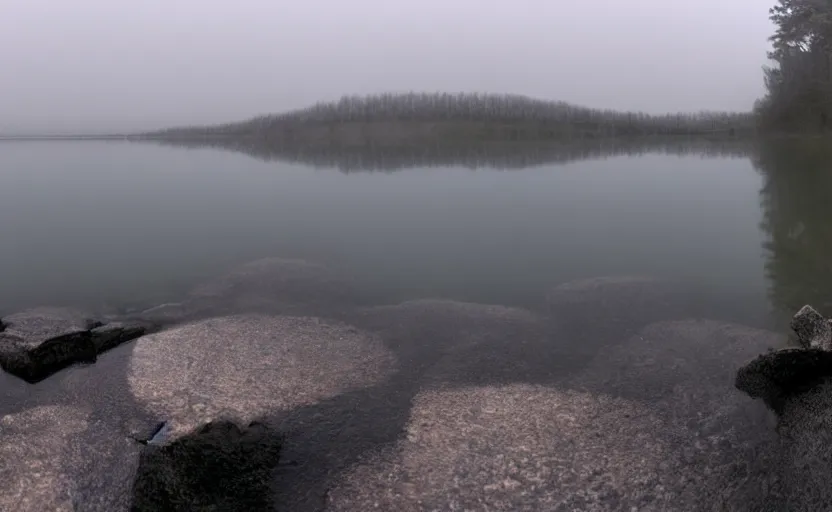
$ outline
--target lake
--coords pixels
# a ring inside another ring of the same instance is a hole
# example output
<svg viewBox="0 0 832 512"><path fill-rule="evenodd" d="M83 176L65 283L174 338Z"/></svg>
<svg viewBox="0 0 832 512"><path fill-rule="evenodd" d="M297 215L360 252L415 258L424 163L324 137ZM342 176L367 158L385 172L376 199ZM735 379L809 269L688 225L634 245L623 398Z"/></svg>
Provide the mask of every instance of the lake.
<svg viewBox="0 0 832 512"><path fill-rule="evenodd" d="M193 285L244 262L268 256L302 258L328 264L351 275L380 301L391 302L420 297L439 297L476 302L531 306L540 303L548 287L573 280L597 276L646 275L671 280L698 293L728 320L757 325L775 323L807 301L828 312L832 280L832 203L827 200L831 159L816 145L791 142L763 145L747 154L693 149L625 151L579 151L565 159L541 155L526 159L522 150L499 161L487 154L472 163L464 159L396 158L369 160L348 154L348 166L331 167L338 157L281 159L216 148L187 148L128 142L3 142L0 146L0 313L44 304L140 307L177 299Z"/></svg>

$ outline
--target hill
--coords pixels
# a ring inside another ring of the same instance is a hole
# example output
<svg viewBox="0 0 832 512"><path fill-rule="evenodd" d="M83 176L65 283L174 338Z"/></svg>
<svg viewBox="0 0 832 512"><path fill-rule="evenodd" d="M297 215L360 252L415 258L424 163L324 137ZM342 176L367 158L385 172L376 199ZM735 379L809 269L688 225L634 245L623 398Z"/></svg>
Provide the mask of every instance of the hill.
<svg viewBox="0 0 832 512"><path fill-rule="evenodd" d="M539 141L594 137L733 135L747 134L754 131L754 119L751 113L709 112L652 115L644 113L594 109L556 101L548 101L517 95L462 93L407 93L344 97L337 102L319 103L310 107L277 114L264 115L243 121L211 126L178 127L141 134L144 139L257 139L295 145L394 145L444 142L497 141Z"/></svg>

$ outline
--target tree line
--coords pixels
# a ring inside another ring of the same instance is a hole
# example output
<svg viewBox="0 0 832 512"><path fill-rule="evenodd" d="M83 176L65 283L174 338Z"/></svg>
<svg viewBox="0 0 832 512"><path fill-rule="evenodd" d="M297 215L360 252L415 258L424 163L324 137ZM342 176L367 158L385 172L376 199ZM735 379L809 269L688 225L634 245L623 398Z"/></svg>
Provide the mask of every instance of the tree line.
<svg viewBox="0 0 832 512"><path fill-rule="evenodd" d="M325 125L352 123L392 122L397 123L439 122L480 124L529 125L549 128L548 133L555 137L574 132L607 136L646 135L695 135L749 130L753 128L753 116L749 113L723 112L702 112L653 115L642 112L630 112L582 107L559 101L549 101L511 94L447 93L412 93L380 94L365 96L346 96L335 102L319 103L309 107L284 113L259 116L246 121L205 127L186 127L159 131L146 135L161 137L214 136L246 136L276 132L312 124Z"/></svg>
<svg viewBox="0 0 832 512"><path fill-rule="evenodd" d="M777 4L769 10L770 18L777 29L770 39L774 49L768 54L773 64L764 68L764 78L767 94L756 103L754 110L761 128L788 131L826 131L829 127L829 118L832 113L832 0L778 0Z"/></svg>

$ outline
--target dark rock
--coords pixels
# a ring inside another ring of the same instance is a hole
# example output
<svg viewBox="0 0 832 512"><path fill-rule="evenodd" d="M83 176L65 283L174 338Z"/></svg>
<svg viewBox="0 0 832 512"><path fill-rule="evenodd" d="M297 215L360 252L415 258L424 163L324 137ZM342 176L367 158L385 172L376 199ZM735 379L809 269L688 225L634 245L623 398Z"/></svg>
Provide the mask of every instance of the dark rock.
<svg viewBox="0 0 832 512"><path fill-rule="evenodd" d="M805 348L811 348L815 347L827 350L832 349L832 325L819 313L809 305L804 305L794 316L790 325L797 335L801 345Z"/></svg>
<svg viewBox="0 0 832 512"><path fill-rule="evenodd" d="M142 446L127 439L115 425L98 420L84 404L78 406L58 405L43 405L0 416L0 510L19 512L63 511L118 512L129 510L134 480Z"/></svg>
<svg viewBox="0 0 832 512"><path fill-rule="evenodd" d="M735 383L737 388L754 398L761 398L771 409L780 414L787 398L808 391L828 376L832 376L832 352L816 348L806 349L788 348L770 352L759 356L738 370Z"/></svg>
<svg viewBox="0 0 832 512"><path fill-rule="evenodd" d="M784 404L778 427L780 438L779 458L774 464L782 482L783 502L777 510L808 512L824 510L832 510L832 488L829 484L832 478L832 382L827 378L806 392L789 398Z"/></svg>
<svg viewBox="0 0 832 512"><path fill-rule="evenodd" d="M3 320L7 327L0 335L0 365L6 371L31 383L37 382L65 367L75 363L95 362L97 352L89 328L89 319L74 310L54 308L39 308L8 316Z"/></svg>
<svg viewBox="0 0 832 512"><path fill-rule="evenodd" d="M147 333L152 329L149 325L137 323L128 323L114 322L107 324L103 324L91 330L92 337L97 353L102 353L128 341L135 339Z"/></svg>
<svg viewBox="0 0 832 512"><path fill-rule="evenodd" d="M768 352L759 356L738 370L735 383L736 387L754 398L761 398L778 416L777 432L780 438L780 447L774 469L779 478L777 510L811 511L832 509L832 491L829 486L832 464L832 353L829 349L832 342L832 330L828 321L810 306L804 306L793 318L791 326L797 334L803 348L791 348Z"/></svg>
<svg viewBox="0 0 832 512"><path fill-rule="evenodd" d="M253 422L243 429L231 421L223 420L206 424L195 431L168 444L156 445L149 444L142 454L133 491L132 511L192 511L211 510L234 511L273 510L274 506L271 489L272 470L277 466L284 437L262 422Z"/></svg>
<svg viewBox="0 0 832 512"><path fill-rule="evenodd" d="M31 383L35 383L72 364L95 362L98 354L144 334L148 328L138 324L104 324L74 310L62 308L37 308L8 316L3 319L4 328L0 336L0 365L6 371Z"/></svg>

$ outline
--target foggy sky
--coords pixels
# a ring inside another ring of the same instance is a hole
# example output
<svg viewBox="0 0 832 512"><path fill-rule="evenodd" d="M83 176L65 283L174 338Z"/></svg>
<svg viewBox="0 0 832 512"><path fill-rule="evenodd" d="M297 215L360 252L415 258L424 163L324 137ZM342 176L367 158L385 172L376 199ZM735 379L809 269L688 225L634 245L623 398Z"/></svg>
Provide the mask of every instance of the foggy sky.
<svg viewBox="0 0 832 512"><path fill-rule="evenodd" d="M688 110L747 110L763 92L761 66L765 64L771 27L767 11L774 0L391 0L90 0L0 0L0 132L129 131L187 124L225 122L338 98L342 95L390 91L468 91L516 93L596 107L658 112Z"/></svg>

